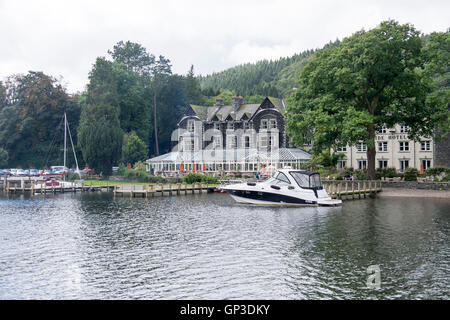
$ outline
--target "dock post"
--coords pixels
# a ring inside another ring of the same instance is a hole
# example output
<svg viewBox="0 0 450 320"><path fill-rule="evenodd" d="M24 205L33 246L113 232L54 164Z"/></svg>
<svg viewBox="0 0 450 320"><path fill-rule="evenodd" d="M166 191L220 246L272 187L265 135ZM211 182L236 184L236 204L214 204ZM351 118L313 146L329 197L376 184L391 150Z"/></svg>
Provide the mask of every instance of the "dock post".
<svg viewBox="0 0 450 320"><path fill-rule="evenodd" d="M358 185L357 190L358 194L358 198L361 199L361 194L360 185L360 181L358 181Z"/></svg>
<svg viewBox="0 0 450 320"><path fill-rule="evenodd" d="M35 180L31 181L31 194L33 197L34 194L35 185L34 187L34 181Z"/></svg>
<svg viewBox="0 0 450 320"><path fill-rule="evenodd" d="M348 197L348 181L345 181L345 193L347 199Z"/></svg>
<svg viewBox="0 0 450 320"><path fill-rule="evenodd" d="M339 189L337 190L338 196L337 196L340 200L341 198L341 182L339 182L337 188Z"/></svg>
<svg viewBox="0 0 450 320"><path fill-rule="evenodd" d="M354 199L354 195L355 187L354 189L355 185L354 187L354 181L351 182L352 188L352 192L351 190L352 194L352 199Z"/></svg>
<svg viewBox="0 0 450 320"><path fill-rule="evenodd" d="M363 181L363 197L366 198L366 181Z"/></svg>

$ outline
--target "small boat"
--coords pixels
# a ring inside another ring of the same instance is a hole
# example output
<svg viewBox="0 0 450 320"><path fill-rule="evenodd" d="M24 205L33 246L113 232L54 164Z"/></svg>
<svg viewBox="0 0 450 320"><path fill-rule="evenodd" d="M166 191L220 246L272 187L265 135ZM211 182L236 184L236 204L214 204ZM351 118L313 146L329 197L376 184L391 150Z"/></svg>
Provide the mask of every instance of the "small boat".
<svg viewBox="0 0 450 320"><path fill-rule="evenodd" d="M247 182L229 185L220 188L226 191L235 201L239 203L261 205L291 206L337 206L342 204L342 200L332 199L323 187L319 173L315 172L305 171L290 169L281 169L276 172L272 178L262 182Z"/></svg>

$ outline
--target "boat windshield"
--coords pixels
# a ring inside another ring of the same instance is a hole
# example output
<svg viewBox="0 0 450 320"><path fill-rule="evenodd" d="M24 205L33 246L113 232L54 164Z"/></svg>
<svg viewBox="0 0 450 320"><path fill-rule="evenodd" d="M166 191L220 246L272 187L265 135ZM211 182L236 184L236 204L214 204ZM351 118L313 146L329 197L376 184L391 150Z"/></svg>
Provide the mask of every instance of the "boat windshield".
<svg viewBox="0 0 450 320"><path fill-rule="evenodd" d="M278 172L275 176L271 178L266 181L267 184L284 185L290 185L290 181L289 180L284 173Z"/></svg>
<svg viewBox="0 0 450 320"><path fill-rule="evenodd" d="M299 186L303 188L318 188L322 187L320 176L318 173L311 174L307 174L302 172L290 172L290 173Z"/></svg>

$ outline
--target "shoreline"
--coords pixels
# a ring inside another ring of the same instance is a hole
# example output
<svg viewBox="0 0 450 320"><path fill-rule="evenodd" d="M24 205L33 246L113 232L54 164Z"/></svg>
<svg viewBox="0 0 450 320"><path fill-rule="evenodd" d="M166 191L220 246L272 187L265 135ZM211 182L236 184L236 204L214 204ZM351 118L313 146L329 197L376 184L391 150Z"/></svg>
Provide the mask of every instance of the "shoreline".
<svg viewBox="0 0 450 320"><path fill-rule="evenodd" d="M450 199L450 190L431 190L417 189L395 188L383 188L381 192L376 195L379 197L397 197L420 198L435 198Z"/></svg>

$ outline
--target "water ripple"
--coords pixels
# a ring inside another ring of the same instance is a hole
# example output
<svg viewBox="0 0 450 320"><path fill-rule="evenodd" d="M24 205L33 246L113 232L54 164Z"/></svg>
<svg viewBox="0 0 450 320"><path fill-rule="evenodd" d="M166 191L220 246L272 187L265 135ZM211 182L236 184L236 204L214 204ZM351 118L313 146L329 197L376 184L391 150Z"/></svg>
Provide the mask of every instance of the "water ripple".
<svg viewBox="0 0 450 320"><path fill-rule="evenodd" d="M147 199L112 198L109 194L80 194L28 198L23 196L0 199L0 299L320 299L449 299L450 227L449 200L402 199L371 199L346 202L342 208L271 208L244 206L233 203L227 195L193 195ZM379 265L381 270L381 289L373 291L366 288L367 267L374 264Z"/></svg>

